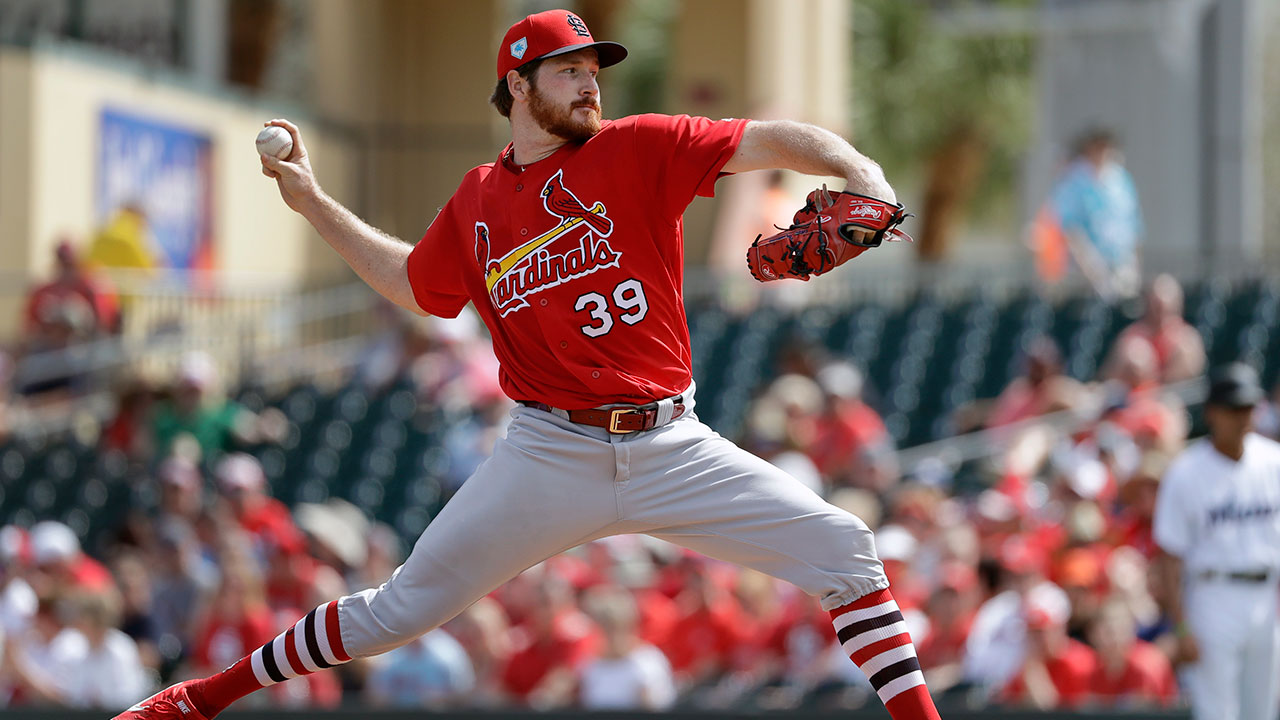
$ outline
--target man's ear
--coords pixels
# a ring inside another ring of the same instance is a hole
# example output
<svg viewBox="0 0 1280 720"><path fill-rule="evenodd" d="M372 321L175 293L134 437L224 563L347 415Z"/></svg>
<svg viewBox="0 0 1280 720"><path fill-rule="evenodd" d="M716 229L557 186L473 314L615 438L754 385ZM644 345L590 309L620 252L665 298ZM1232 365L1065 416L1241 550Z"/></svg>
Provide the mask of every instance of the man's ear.
<svg viewBox="0 0 1280 720"><path fill-rule="evenodd" d="M516 70L512 69L507 72L506 79L509 91L514 99L518 100L527 101L529 90L529 82Z"/></svg>

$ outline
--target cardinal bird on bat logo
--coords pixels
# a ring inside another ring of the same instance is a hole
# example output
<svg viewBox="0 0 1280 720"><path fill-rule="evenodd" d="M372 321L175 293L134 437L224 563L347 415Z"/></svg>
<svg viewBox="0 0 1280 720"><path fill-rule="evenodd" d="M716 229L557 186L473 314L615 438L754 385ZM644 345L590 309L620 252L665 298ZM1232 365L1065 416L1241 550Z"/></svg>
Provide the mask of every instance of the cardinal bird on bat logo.
<svg viewBox="0 0 1280 720"><path fill-rule="evenodd" d="M597 215L595 206L590 210L563 184L562 171L559 171L548 180L541 193L545 209L565 222L575 218L582 219L598 237L607 237L611 234L613 225L611 220L603 214L604 210L602 204Z"/></svg>
<svg viewBox="0 0 1280 720"><path fill-rule="evenodd" d="M565 184L562 171L557 171L545 184L540 193L543 207L556 220L555 225L516 246L497 259L493 258L489 228L483 223L476 223L476 261L483 268L486 287L495 308L503 316L528 306L528 296L609 267L618 267L622 253L613 249L608 240L615 227L603 202L584 203Z"/></svg>

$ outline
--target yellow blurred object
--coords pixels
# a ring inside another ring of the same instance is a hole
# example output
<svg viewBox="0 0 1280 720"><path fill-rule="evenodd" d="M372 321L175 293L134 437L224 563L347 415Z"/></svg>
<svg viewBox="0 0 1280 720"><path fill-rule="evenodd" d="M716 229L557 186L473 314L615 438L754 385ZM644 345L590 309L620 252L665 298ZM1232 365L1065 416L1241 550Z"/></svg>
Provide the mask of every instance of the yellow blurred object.
<svg viewBox="0 0 1280 720"><path fill-rule="evenodd" d="M94 236L84 260L90 267L101 268L151 269L156 266L156 260L150 250L148 236L149 232L145 215L136 209L126 207L120 209Z"/></svg>

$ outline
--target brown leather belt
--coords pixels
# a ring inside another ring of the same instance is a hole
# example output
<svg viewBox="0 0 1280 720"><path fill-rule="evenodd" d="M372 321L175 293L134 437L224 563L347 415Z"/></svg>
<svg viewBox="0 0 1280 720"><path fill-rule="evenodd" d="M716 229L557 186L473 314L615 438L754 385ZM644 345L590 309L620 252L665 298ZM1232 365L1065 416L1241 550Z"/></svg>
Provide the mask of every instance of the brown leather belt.
<svg viewBox="0 0 1280 720"><path fill-rule="evenodd" d="M570 422L604 428L615 434L623 434L653 429L657 424L659 414L657 402L640 405L625 405L602 409L590 409L562 411ZM675 396L671 420L681 417L685 410L682 396ZM522 405L547 412L555 412L555 408L544 403L528 401L519 401Z"/></svg>

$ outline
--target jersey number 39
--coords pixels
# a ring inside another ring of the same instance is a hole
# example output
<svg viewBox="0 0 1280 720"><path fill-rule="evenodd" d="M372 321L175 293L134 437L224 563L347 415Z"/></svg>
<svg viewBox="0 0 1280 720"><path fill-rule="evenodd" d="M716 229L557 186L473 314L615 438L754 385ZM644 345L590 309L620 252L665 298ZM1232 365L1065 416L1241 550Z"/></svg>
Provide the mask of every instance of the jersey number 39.
<svg viewBox="0 0 1280 720"><path fill-rule="evenodd" d="M647 315L648 305L641 283L635 279L628 279L618 284L611 293L614 305L620 311L617 318L630 325L635 325ZM614 327L614 316L610 311L608 299L599 293L593 292L578 296L574 307L575 311L589 310L592 321L579 329L589 337L597 337L607 334Z"/></svg>

